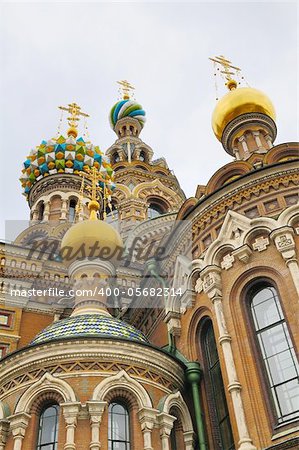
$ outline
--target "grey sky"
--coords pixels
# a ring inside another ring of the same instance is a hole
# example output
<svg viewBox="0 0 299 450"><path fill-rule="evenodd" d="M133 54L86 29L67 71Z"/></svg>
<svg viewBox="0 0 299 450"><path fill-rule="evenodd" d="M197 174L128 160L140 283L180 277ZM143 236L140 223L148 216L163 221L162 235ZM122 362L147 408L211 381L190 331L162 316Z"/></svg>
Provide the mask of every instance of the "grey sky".
<svg viewBox="0 0 299 450"><path fill-rule="evenodd" d="M254 3L250 2L192 3L57 3L18 3L6 2L1 5L1 83L2 211L3 219L28 219L29 211L19 181L21 165L31 148L55 135L60 115L57 106L75 101L90 115L89 126L91 140L105 151L117 137L110 128L107 116L118 95L115 80L128 79L136 88L136 98L147 112L147 122L140 137L155 151L155 158L164 156L176 174L187 196L194 195L197 184L205 184L217 169L231 160L213 134L210 123L215 101L213 68L207 57L223 54L241 68L250 85L267 92L276 107L278 132L276 143L296 140L298 119L297 109L298 99L296 90L298 77L296 30L297 24L296 3L276 2Z"/></svg>

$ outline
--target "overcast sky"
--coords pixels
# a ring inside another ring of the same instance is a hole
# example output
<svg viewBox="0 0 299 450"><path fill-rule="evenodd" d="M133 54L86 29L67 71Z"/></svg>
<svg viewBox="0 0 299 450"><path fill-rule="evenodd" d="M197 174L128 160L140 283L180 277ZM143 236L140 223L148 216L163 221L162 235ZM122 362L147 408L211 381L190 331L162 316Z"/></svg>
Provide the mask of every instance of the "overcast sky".
<svg viewBox="0 0 299 450"><path fill-rule="evenodd" d="M278 132L276 143L298 140L297 84L298 76L296 31L297 23L296 3L281 2L242 2L144 3L56 2L22 3L4 2L1 6L1 149L2 213L3 219L28 219L29 210L19 182L21 166L29 151L44 139L49 139L56 133L60 115L57 106L75 101L90 115L89 126L91 140L105 150L117 139L108 122L108 112L119 96L115 80L128 79L136 88L136 98L147 112L147 122L140 137L153 148L155 158L164 156L177 176L187 196L194 195L197 185L206 183L216 170L231 160L213 134L211 127L211 115L216 102L213 67L207 57L222 54L241 68L249 84L268 93L276 108ZM4 237L3 226L0 237Z"/></svg>

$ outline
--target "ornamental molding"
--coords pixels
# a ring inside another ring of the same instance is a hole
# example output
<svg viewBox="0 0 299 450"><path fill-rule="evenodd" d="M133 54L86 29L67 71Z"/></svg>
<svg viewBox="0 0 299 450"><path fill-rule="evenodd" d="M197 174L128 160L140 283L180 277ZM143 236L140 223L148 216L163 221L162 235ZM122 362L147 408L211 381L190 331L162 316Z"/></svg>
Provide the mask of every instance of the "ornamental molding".
<svg viewBox="0 0 299 450"><path fill-rule="evenodd" d="M16 354L3 361L1 369L2 374L0 388L0 398L30 384L34 381L38 380L46 373L66 378L75 374L85 374L97 376L106 376L110 373L114 373L124 369L128 372L130 376L168 391L183 385L183 370L178 363L169 357L148 347L146 355L142 347L129 343L110 341L106 340L101 342L105 347L103 351L99 351L100 339L93 341L80 341L64 342L41 347L27 348L23 354Z"/></svg>
<svg viewBox="0 0 299 450"><path fill-rule="evenodd" d="M188 407L185 402L180 392L178 390L176 393L172 393L167 396L163 399L163 404L161 412L163 413L170 414L171 408L174 407L178 409L180 413L180 418L182 423L183 431L186 432L193 432L193 426L191 416Z"/></svg>
<svg viewBox="0 0 299 450"><path fill-rule="evenodd" d="M139 408L146 408L144 407L152 408L152 402L150 396L142 385L128 374L125 370L121 370L120 372L113 376L109 376L99 383L94 390L92 397L92 401L104 401L109 392L113 391L117 389L124 389L131 392L137 401Z"/></svg>
<svg viewBox="0 0 299 450"><path fill-rule="evenodd" d="M61 395L65 402L75 402L76 398L75 394L71 386L66 382L46 372L37 382L32 385L27 389L25 391L18 401L15 410L15 414L25 412L29 414L30 408L33 402L38 396L47 391L55 391Z"/></svg>

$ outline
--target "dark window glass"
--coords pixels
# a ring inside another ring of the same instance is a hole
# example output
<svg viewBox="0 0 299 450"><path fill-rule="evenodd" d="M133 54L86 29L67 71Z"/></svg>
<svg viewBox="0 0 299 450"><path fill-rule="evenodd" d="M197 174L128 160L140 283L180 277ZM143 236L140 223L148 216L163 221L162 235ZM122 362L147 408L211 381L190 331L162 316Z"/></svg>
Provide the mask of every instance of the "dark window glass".
<svg viewBox="0 0 299 450"><path fill-rule="evenodd" d="M175 427L175 423L171 431L170 438L170 442L171 450L178 450L176 439Z"/></svg>
<svg viewBox="0 0 299 450"><path fill-rule="evenodd" d="M45 206L44 208L44 203L42 202L39 207L38 214L38 220L41 221L43 220L44 212Z"/></svg>
<svg viewBox="0 0 299 450"><path fill-rule="evenodd" d="M39 420L39 425L37 446L37 450L57 450L58 434L58 429L59 405L53 405L44 409L41 414Z"/></svg>
<svg viewBox="0 0 299 450"><path fill-rule="evenodd" d="M164 213L163 209L160 205L156 204L150 204L148 208L148 218L152 219L153 218L157 217Z"/></svg>
<svg viewBox="0 0 299 450"><path fill-rule="evenodd" d="M74 222L75 218L76 210L76 200L72 200L74 199L70 200L69 207L69 222Z"/></svg>
<svg viewBox="0 0 299 450"><path fill-rule="evenodd" d="M286 422L299 416L299 371L298 362L284 317L277 291L273 286L265 286L252 290L250 295L251 309L255 330L261 353L263 359L277 417L279 423Z"/></svg>
<svg viewBox="0 0 299 450"><path fill-rule="evenodd" d="M207 375L209 379L210 393L211 401L213 408L215 418L214 421L217 427L216 433L219 437L217 449L226 450L231 450L235 449L228 410L225 394L219 359L212 323L210 321L205 330L203 337L204 350L207 369Z"/></svg>
<svg viewBox="0 0 299 450"><path fill-rule="evenodd" d="M108 439L108 450L130 450L131 446L130 445L129 415L127 408L121 403L114 402L109 405L109 416Z"/></svg>

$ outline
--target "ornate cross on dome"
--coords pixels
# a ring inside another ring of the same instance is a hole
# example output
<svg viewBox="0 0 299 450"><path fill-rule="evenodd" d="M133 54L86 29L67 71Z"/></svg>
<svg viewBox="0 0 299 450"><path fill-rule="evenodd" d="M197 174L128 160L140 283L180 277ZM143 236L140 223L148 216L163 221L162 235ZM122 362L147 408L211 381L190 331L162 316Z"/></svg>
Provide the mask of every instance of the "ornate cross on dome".
<svg viewBox="0 0 299 450"><path fill-rule="evenodd" d="M68 104L68 107L60 106L58 108L63 111L67 111L70 115L67 119L70 127L68 134L73 134L69 132L71 131L76 131L77 129L78 123L76 123L80 120L80 116L86 117L90 117L89 114L85 113L81 111L81 107L74 102L70 104Z"/></svg>
<svg viewBox="0 0 299 450"><path fill-rule="evenodd" d="M241 69L237 67L232 65L231 61L228 60L222 55L211 58L213 57L208 58L216 64L216 65L220 65L222 69L220 72L224 77L226 81L226 85L230 90L236 88L237 86L237 82L231 77L237 75L238 75L238 73Z"/></svg>
<svg viewBox="0 0 299 450"><path fill-rule="evenodd" d="M135 88L126 80L120 80L122 81L117 81L117 82L121 87L122 92L124 101L125 100L130 99L131 93Z"/></svg>

